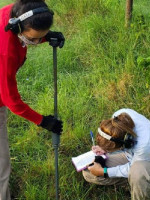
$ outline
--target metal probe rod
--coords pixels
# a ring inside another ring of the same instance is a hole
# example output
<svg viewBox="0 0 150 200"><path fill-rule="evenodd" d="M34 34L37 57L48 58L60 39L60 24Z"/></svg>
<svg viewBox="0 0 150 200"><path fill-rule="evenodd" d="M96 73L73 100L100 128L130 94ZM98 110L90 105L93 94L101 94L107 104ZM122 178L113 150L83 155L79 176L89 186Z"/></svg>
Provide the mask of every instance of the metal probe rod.
<svg viewBox="0 0 150 200"><path fill-rule="evenodd" d="M53 133L52 134L52 140L55 156L55 179L56 195L56 200L59 200L59 178L58 161L58 149L60 141L60 135ZM53 47L53 60L54 76L54 117L58 118L57 117L57 113L58 115L57 110L57 48L55 47Z"/></svg>

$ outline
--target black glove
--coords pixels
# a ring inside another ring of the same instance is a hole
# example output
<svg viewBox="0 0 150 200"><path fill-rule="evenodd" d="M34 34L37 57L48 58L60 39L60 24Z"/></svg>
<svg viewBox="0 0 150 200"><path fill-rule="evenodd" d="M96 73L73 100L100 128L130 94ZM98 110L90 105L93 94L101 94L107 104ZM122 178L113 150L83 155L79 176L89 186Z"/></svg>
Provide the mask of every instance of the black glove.
<svg viewBox="0 0 150 200"><path fill-rule="evenodd" d="M53 132L59 135L61 135L61 133L63 129L62 125L62 121L55 118L54 116L50 115L48 116L43 116L43 119L40 125L38 126L42 126L41 127Z"/></svg>
<svg viewBox="0 0 150 200"><path fill-rule="evenodd" d="M62 33L61 32L57 32L49 31L45 37L46 41L48 41L51 46L53 47L57 47L62 48L64 46L65 40L65 39Z"/></svg>
<svg viewBox="0 0 150 200"><path fill-rule="evenodd" d="M101 156L95 156L95 158L94 162L99 163L103 168L106 167L105 161L106 163L106 158L104 158ZM88 166L90 166L94 165L94 163L92 163Z"/></svg>
<svg viewBox="0 0 150 200"><path fill-rule="evenodd" d="M95 161L93 162L96 162L100 164L103 168L106 167L106 163L105 165L106 159L101 156L95 156Z"/></svg>

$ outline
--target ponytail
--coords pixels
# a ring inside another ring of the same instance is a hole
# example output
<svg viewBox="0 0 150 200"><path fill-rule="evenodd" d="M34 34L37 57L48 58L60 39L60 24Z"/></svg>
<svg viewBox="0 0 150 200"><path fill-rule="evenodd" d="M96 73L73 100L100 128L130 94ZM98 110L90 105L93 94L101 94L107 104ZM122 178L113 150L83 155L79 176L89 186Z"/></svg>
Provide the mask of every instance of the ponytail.
<svg viewBox="0 0 150 200"><path fill-rule="evenodd" d="M132 119L128 114L124 113L120 114L119 116L112 118L112 126L119 129L120 130L124 132L129 133L134 137L136 137L136 135L133 130L133 129L135 126L135 125Z"/></svg>

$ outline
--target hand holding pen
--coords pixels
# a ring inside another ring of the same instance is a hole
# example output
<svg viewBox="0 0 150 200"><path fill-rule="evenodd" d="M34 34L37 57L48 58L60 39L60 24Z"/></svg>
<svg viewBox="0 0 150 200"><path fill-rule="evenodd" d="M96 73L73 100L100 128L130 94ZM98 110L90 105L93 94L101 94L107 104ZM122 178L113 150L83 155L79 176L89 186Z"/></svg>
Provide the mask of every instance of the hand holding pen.
<svg viewBox="0 0 150 200"><path fill-rule="evenodd" d="M98 156L108 153L99 146L97 144L96 146L92 146L92 151Z"/></svg>
<svg viewBox="0 0 150 200"><path fill-rule="evenodd" d="M96 155L100 156L101 155L105 154L107 152L101 148L101 147L97 145L95 146L94 136L92 131L90 131L90 134L92 141L93 144L92 149L93 152L97 154Z"/></svg>

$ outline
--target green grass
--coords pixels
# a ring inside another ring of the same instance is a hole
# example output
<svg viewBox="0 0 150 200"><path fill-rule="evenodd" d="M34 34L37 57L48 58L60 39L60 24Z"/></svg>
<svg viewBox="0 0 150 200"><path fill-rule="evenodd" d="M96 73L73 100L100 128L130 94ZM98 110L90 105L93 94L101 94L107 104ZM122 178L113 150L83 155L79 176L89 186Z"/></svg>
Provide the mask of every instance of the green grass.
<svg viewBox="0 0 150 200"><path fill-rule="evenodd" d="M122 188L108 187L99 186L90 184L84 181L81 173L77 173L71 163L71 157L87 151L91 148L91 143L89 135L90 130L96 133L98 123L104 118L108 118L116 110L123 107L133 108L150 119L150 63L148 58L150 54L150 15L148 9L150 4L149 0L137 1L134 4L133 20L130 29L125 29L124 24L124 15L125 1L116 0L112 1L95 0L91 1L85 0L74 1L66 0L52 0L47 2L55 12L55 21L52 30L58 30L63 32L66 38L66 43L63 49L58 49L58 99L59 115L64 123L64 129L61 141L59 152L60 186L60 200L122 200L129 199L129 195L124 192ZM16 199L39 200L55 200L54 174L54 155L52 146L51 135L46 131L15 115L9 112L8 121L10 146L12 169L10 184L11 190ZM52 48L47 44L41 44L38 48L30 47L28 53L28 58L24 66L19 71L17 77L19 90L24 100L33 108L42 114L47 115L53 112L53 89ZM13 1L4 1L0 2L1 7Z"/></svg>

